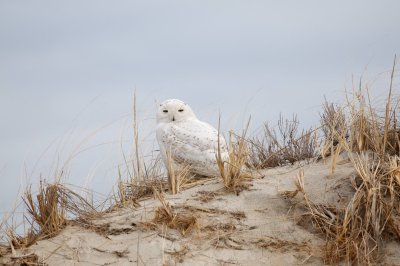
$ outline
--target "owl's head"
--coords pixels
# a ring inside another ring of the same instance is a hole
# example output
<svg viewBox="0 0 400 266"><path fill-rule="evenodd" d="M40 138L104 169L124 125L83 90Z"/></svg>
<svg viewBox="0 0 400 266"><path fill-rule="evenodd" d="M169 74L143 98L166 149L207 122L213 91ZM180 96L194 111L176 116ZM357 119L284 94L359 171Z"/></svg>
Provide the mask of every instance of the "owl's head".
<svg viewBox="0 0 400 266"><path fill-rule="evenodd" d="M163 123L176 122L188 120L193 119L197 119L189 105L188 105L182 101L177 99L168 99L170 100L166 100L160 104L159 103L157 114L157 123Z"/></svg>

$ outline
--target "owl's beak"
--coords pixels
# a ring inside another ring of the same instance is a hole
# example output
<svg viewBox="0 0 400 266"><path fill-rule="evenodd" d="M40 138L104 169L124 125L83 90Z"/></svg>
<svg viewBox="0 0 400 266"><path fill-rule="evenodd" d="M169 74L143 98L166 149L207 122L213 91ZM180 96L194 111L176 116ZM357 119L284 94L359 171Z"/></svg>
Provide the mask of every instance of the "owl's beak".
<svg viewBox="0 0 400 266"><path fill-rule="evenodd" d="M172 121L175 121L175 118L174 115Z"/></svg>

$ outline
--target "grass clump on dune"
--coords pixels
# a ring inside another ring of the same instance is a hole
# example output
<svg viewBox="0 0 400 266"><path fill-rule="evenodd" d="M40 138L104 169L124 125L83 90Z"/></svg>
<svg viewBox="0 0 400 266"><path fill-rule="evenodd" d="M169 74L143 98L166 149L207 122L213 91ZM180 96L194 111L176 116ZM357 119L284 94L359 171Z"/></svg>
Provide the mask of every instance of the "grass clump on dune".
<svg viewBox="0 0 400 266"><path fill-rule="evenodd" d="M48 183L41 182L35 200L31 189L28 189L25 193L24 202L26 206L28 213L32 219L39 227L40 233L48 237L55 233L56 233L66 225L69 219L87 219L98 214L98 212L92 202L90 202L77 192L74 191L66 186L59 183Z"/></svg>
<svg viewBox="0 0 400 266"><path fill-rule="evenodd" d="M392 239L400 241L400 177L399 130L396 115L399 110L399 98L393 97L392 88L395 66L393 66L384 112L379 112L372 105L368 91L364 94L360 91L354 92L354 99L348 102L347 106L340 108L325 104L324 114L321 116L325 135L324 152L331 151L332 172L334 171L337 157L342 151L346 151L356 171L356 176L352 183L355 191L347 206L341 209L320 205L316 205L304 190L304 173L300 173L296 182L297 190L303 193L308 211L313 220L316 227L326 237L325 258L326 263L335 264L343 260L348 264L370 265L378 263L383 256L382 252L386 241Z"/></svg>
<svg viewBox="0 0 400 266"><path fill-rule="evenodd" d="M249 160L249 151L248 142L246 136L250 122L250 118L248 123L240 136L235 134L231 131L229 135L228 152L228 159L226 162L222 157L222 152L220 148L220 144L218 142L218 147L216 155L216 160L218 167L224 186L227 191L231 191L238 194L243 190L249 188L247 183L252 177L252 176L247 167L247 164Z"/></svg>
<svg viewBox="0 0 400 266"><path fill-rule="evenodd" d="M124 207L131 206L136 207L140 206L139 200L153 196L153 190L157 189L161 192L167 184L163 180L163 175L161 159L160 157L151 158L151 161L146 164L144 157L140 151L139 130L139 125L137 117L137 112L136 93L134 94L133 115L133 134L132 155L128 158L124 154L124 162L123 166L118 168L118 175L117 190L114 197L115 199L115 207Z"/></svg>
<svg viewBox="0 0 400 266"><path fill-rule="evenodd" d="M144 222L140 224L144 228L149 228L154 230L158 229L159 225L168 227L168 228L177 230L184 236L191 232L191 230L197 226L198 222L196 218L191 211L183 210L178 210L174 207L166 200L163 192L159 192L158 190L154 190L154 195L159 201L161 205L155 209L154 214L154 218L150 221Z"/></svg>
<svg viewBox="0 0 400 266"><path fill-rule="evenodd" d="M37 240L44 239L57 235L70 221L90 219L98 214L97 210L92 206L94 205L76 192L59 182L49 183L41 181L39 186L38 191L34 192L30 186L26 191L23 197L23 201L26 211L24 215L24 220L29 226L23 235L19 235L13 229L7 230L8 241L13 249L25 248L35 243Z"/></svg>
<svg viewBox="0 0 400 266"><path fill-rule="evenodd" d="M280 116L276 129L268 123L264 123L261 136L249 138L250 146L249 165L257 169L273 168L274 167L281 166L304 160L308 160L317 156L318 140L317 135L317 131L312 129L299 131L299 119L294 115L291 121Z"/></svg>

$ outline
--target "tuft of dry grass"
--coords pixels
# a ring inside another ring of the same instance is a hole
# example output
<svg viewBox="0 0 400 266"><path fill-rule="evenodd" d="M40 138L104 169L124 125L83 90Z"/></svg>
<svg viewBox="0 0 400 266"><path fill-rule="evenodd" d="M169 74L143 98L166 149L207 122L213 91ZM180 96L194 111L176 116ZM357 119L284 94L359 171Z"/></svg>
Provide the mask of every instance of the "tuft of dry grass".
<svg viewBox="0 0 400 266"><path fill-rule="evenodd" d="M171 152L167 152L167 157L168 161L167 165L168 179L168 187L171 194L176 194L181 191L184 187L184 186L193 181L193 179L191 180L192 175L191 173L191 169L190 165L186 165L181 169L174 169L174 164L173 160L171 156Z"/></svg>
<svg viewBox="0 0 400 266"><path fill-rule="evenodd" d="M24 202L28 212L32 219L40 228L40 232L46 235L51 236L55 233L64 228L67 222L66 213L66 204L67 204L65 196L66 196L61 190L61 186L58 184L46 184L41 181L38 193L37 192L36 199L35 198L30 187L25 193Z"/></svg>
<svg viewBox="0 0 400 266"><path fill-rule="evenodd" d="M323 113L320 115L321 129L323 133L323 138L324 140L321 149L321 157L324 158L330 156L331 160L331 174L333 174L336 168L336 163L340 154L344 149L343 142L348 140L348 127L347 123L346 116L343 109L339 106L332 103L328 103L325 98L323 106Z"/></svg>
<svg viewBox="0 0 400 266"><path fill-rule="evenodd" d="M270 168L294 163L294 162L311 159L317 156L316 150L318 146L318 140L317 131L312 129L299 131L299 121L296 115L293 116L292 120L284 119L282 115L281 115L278 121L277 130L269 125L268 123L264 123L262 136L258 137L253 137L248 141L251 143L249 151L249 165L254 168L261 169Z"/></svg>
<svg viewBox="0 0 400 266"><path fill-rule="evenodd" d="M219 136L218 139L218 147L216 155L216 160L220 173L220 175L224 183L224 186L227 191L232 191L237 194L250 186L246 183L253 177L246 168L246 165L249 159L249 154L248 143L246 139L247 131L249 127L250 119L249 120L246 127L243 131L241 135L236 135L231 131L229 135L229 143L228 145L229 157L228 161L224 161L221 154L220 143Z"/></svg>
<svg viewBox="0 0 400 266"><path fill-rule="evenodd" d="M350 119L350 137L349 150L354 152L371 151L381 157L388 156L399 155L400 150L399 139L400 130L398 126L396 113L398 113L400 98L398 97L393 97L392 89L396 63L396 56L391 73L390 84L386 100L384 111L379 111L374 107L367 86L364 94L361 89L358 91L353 91L353 101L348 100Z"/></svg>
<svg viewBox="0 0 400 266"><path fill-rule="evenodd" d="M31 186L26 190L23 199L26 211L24 215L24 224L28 224L28 229L24 230L23 234L18 234L14 228L10 228L5 231L8 244L12 254L14 254L16 249L20 249L27 248L41 239L52 237L57 234L72 220L89 219L99 215L92 202L90 202L73 190L58 182L52 183L48 183L41 181L37 192L33 192ZM24 261L32 258L27 258L23 257Z"/></svg>
<svg viewBox="0 0 400 266"><path fill-rule="evenodd" d="M156 229L158 225L164 225L171 229L176 229L184 236L192 231L191 230L197 226L197 219L191 212L185 211L178 211L165 200L164 194L154 189L154 194L161 204L161 206L155 209L155 214L153 219L151 222L143 223L143 226L153 228L151 229Z"/></svg>
<svg viewBox="0 0 400 266"><path fill-rule="evenodd" d="M31 228L24 237L14 236L12 237L14 244L19 247L28 246L35 242L38 238L49 237L53 236L66 226L68 218L79 218L92 216L98 213L97 212L91 203L77 193L63 185L56 183L49 184L42 181L41 180L38 192L35 194L32 192L31 187L26 190L23 200L26 208L28 216L26 218L31 226Z"/></svg>
<svg viewBox="0 0 400 266"><path fill-rule="evenodd" d="M159 159L152 161L150 166L146 167L145 176L140 179L140 180L134 176L124 179L120 170L119 172L119 179L117 184L116 203L115 205L118 207L124 207L128 206L139 207L140 205L140 200L151 197L155 188L160 191L164 191L165 187L167 186L167 182L162 179L161 168L161 164Z"/></svg>
<svg viewBox="0 0 400 266"><path fill-rule="evenodd" d="M114 196L115 200L115 207L122 207L131 206L136 207L140 206L139 201L144 198L151 197L155 188L162 192L167 183L163 181L162 163L160 156L153 158L150 162L146 163L140 150L139 123L137 117L137 111L136 92L134 93L133 116L133 134L132 155L128 158L123 153L124 159L124 166L118 168L118 174L117 191Z"/></svg>
<svg viewBox="0 0 400 266"><path fill-rule="evenodd" d="M327 146L332 147L337 146L342 139L346 138L348 132L348 128L346 118L344 111L340 106L336 104L330 103L325 99L323 106L323 112L320 116L321 127L323 134L323 136ZM326 149L322 154L322 156L329 156L329 149Z"/></svg>

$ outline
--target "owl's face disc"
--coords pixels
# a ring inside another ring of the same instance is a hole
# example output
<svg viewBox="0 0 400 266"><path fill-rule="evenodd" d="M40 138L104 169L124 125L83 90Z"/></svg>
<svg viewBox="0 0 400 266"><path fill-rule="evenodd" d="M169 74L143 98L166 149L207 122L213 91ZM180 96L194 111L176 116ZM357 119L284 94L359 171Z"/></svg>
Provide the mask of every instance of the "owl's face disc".
<svg viewBox="0 0 400 266"><path fill-rule="evenodd" d="M180 100L174 99L170 99L161 103L158 108L157 115L157 123L171 123L183 121L191 119L196 119L196 117L193 112L189 105Z"/></svg>

